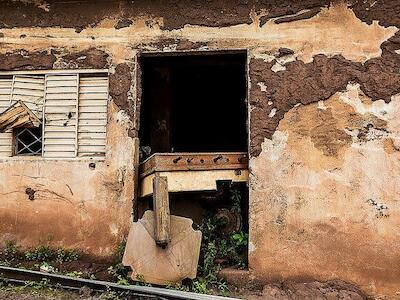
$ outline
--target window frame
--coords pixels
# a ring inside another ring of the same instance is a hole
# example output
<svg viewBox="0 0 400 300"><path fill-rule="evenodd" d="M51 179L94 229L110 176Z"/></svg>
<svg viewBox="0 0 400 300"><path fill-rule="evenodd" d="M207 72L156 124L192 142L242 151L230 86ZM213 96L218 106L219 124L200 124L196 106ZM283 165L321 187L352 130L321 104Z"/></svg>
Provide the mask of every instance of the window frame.
<svg viewBox="0 0 400 300"><path fill-rule="evenodd" d="M105 100L104 104L105 108L106 121L104 127L104 131L105 141L102 141L102 145L107 146L108 126L108 105L110 97L109 96L109 81L110 69L69 69L67 70L38 70L16 71L0 71L0 78L6 79L12 77L13 79L18 75L41 75L46 78L49 75L77 75L76 107L75 114L76 112L75 127L75 137L74 142L75 148L74 155L70 157L57 156L53 157L46 157L44 152L45 144L45 136L44 134L46 126L46 117L45 113L46 109L46 96L43 97L42 116L42 137L41 135L42 150L39 155L17 154L16 137L12 129L11 145L12 149L11 156L0 156L0 160L63 160L104 161L106 157L106 149L98 153L94 152L86 156L80 156L78 150L79 146L78 131L79 118L80 84L80 75L84 75L81 77L104 77L106 80L106 97L101 98L101 101ZM11 89L10 98L10 105L12 102L12 91ZM46 83L45 81L44 94L46 95Z"/></svg>

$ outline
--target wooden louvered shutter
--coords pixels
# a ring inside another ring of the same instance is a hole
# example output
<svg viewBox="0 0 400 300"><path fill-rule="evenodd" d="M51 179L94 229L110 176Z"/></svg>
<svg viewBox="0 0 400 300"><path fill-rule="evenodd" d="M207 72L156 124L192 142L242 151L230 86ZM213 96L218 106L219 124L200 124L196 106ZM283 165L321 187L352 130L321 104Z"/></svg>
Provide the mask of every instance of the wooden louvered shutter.
<svg viewBox="0 0 400 300"><path fill-rule="evenodd" d="M107 113L108 85L108 77L81 77L80 80L79 94L78 143L78 156L104 156L106 149L106 135Z"/></svg>
<svg viewBox="0 0 400 300"><path fill-rule="evenodd" d="M78 94L79 74L73 74L63 75L61 74L46 75L46 88L44 110L45 119L44 124L43 147L43 156L57 158L71 158L76 156L77 150L77 120L78 98Z"/></svg>
<svg viewBox="0 0 400 300"><path fill-rule="evenodd" d="M7 109L8 108L10 104L12 85L13 79L11 78L3 78L5 79L0 79L0 113ZM10 131L8 132L0 133L0 157L8 157L12 156L12 132Z"/></svg>
<svg viewBox="0 0 400 300"><path fill-rule="evenodd" d="M44 75L16 75L15 74L12 89L11 105L12 104L19 100L23 102L38 118L42 119L42 111L44 96L44 82L45 80Z"/></svg>

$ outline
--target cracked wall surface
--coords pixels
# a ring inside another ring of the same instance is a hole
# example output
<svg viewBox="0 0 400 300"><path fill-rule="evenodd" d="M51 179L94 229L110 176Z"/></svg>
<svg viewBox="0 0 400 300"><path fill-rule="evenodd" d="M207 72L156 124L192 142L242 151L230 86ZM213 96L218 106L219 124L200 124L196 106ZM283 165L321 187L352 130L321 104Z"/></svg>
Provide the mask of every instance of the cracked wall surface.
<svg viewBox="0 0 400 300"><path fill-rule="evenodd" d="M261 280L323 280L339 279L358 285L369 294L395 296L398 290L400 275L395 267L399 263L397 229L399 225L398 185L399 125L396 117L399 113L400 67L400 6L397 1L253 1L235 1L228 5L223 1L174 1L173 9L158 1L61 1L24 0L0 2L0 69L106 68L110 70L110 98L106 161L96 163L95 169L89 168L87 161L60 162L8 160L0 162L1 230L11 237L17 237L28 246L39 242L48 233L53 242L87 250L97 255L108 255L126 232L133 193L133 146L137 135L140 92L136 88L137 57L142 52L207 51L244 49L248 51L250 167L250 268L255 278Z"/></svg>

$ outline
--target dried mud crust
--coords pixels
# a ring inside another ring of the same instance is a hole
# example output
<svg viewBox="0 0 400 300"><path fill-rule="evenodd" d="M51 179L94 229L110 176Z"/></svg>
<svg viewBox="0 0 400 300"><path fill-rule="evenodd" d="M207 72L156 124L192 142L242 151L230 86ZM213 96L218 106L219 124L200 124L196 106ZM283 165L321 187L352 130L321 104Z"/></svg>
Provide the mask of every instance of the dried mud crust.
<svg viewBox="0 0 400 300"><path fill-rule="evenodd" d="M163 17L163 29L170 30L183 28L186 24L219 27L253 23L250 17L252 9L259 13L262 9L268 13L262 19L260 23L264 23L271 18L295 14L306 9L313 9L328 5L330 1L326 0L308 0L300 1L286 0L282 1L274 0L247 0L220 1L196 0L154 1L74 1L76 2L51 0L41 5L32 1L0 1L0 28L27 27L52 27L56 26L68 28L75 28L78 33L88 27L92 27L108 17L118 19L116 28L122 28L131 24L130 19L143 15L148 15L156 18Z"/></svg>
<svg viewBox="0 0 400 300"><path fill-rule="evenodd" d="M0 55L0 70L40 70L57 69L59 64L64 69L88 68L99 69L107 68L109 66L108 61L108 54L100 49L91 48L83 51L64 54L61 53L62 51L58 49L32 52L26 51L22 49Z"/></svg>
<svg viewBox="0 0 400 300"><path fill-rule="evenodd" d="M400 74L397 69L400 64L400 56L394 51L400 49L400 34L398 33L381 45L382 53L381 57L371 59L363 64L345 59L341 56L328 57L324 55L316 55L312 63L305 63L301 61L295 61L285 65L285 70L277 72L270 70L276 61L266 62L262 59L252 59L249 65L251 86L250 94L251 116L251 141L250 150L252 156L258 156L261 151L261 145L265 138L271 139L283 115L297 104L305 105L327 99L337 92L344 91L348 83L353 82L359 83L362 91L374 101L382 99L390 103L391 96L400 92ZM268 87L264 92L257 83L262 83Z"/></svg>

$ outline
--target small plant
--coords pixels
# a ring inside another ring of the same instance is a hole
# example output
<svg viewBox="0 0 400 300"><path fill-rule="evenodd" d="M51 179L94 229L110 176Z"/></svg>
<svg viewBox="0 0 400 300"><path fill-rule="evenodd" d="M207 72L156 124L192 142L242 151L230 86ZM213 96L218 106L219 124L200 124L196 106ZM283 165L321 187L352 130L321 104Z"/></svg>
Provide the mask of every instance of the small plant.
<svg viewBox="0 0 400 300"><path fill-rule="evenodd" d="M43 278L40 282L30 281L25 281L24 283L24 287L28 287L33 289L35 290L39 290L47 288L51 287L50 286L49 280L45 278Z"/></svg>
<svg viewBox="0 0 400 300"><path fill-rule="evenodd" d="M209 294L210 292L210 290L208 288L209 283L206 281L201 279L199 280L195 280L192 282L193 290L196 293L205 294Z"/></svg>
<svg viewBox="0 0 400 300"><path fill-rule="evenodd" d="M124 266L120 263L114 266L110 266L108 269L108 273L114 277L116 281L117 284L124 285L129 285L129 282L127 278L127 273Z"/></svg>
<svg viewBox="0 0 400 300"><path fill-rule="evenodd" d="M17 259L19 252L19 247L12 241L9 240L5 241L5 247L2 253L4 257L7 261L12 261L16 259Z"/></svg>
<svg viewBox="0 0 400 300"><path fill-rule="evenodd" d="M121 260L123 257L126 245L127 240L126 237L124 237L120 244L117 246L116 251L116 255L119 260Z"/></svg>
<svg viewBox="0 0 400 300"><path fill-rule="evenodd" d="M34 261L48 261L53 259L56 255L54 250L47 246L40 246L34 249L30 250L29 250L25 252L25 257L27 260Z"/></svg>
<svg viewBox="0 0 400 300"><path fill-rule="evenodd" d="M236 233L231 236L231 239L236 247L247 246L248 242L248 234L241 231L237 233Z"/></svg>
<svg viewBox="0 0 400 300"><path fill-rule="evenodd" d="M166 288L168 289L172 289L177 290L189 292L190 290L189 286L181 284L182 283L177 283L167 282L166 284Z"/></svg>
<svg viewBox="0 0 400 300"><path fill-rule="evenodd" d="M57 250L57 256L56 260L60 263L65 262L77 261L79 258L79 256L77 252L73 250L66 250L63 248L61 248Z"/></svg>
<svg viewBox="0 0 400 300"><path fill-rule="evenodd" d="M147 283L143 275L141 274L137 274L136 277L137 281L138 280L137 284L143 286L151 286L151 284Z"/></svg>
<svg viewBox="0 0 400 300"><path fill-rule="evenodd" d="M79 271L72 271L65 274L67 276L78 278L82 278L83 273Z"/></svg>

